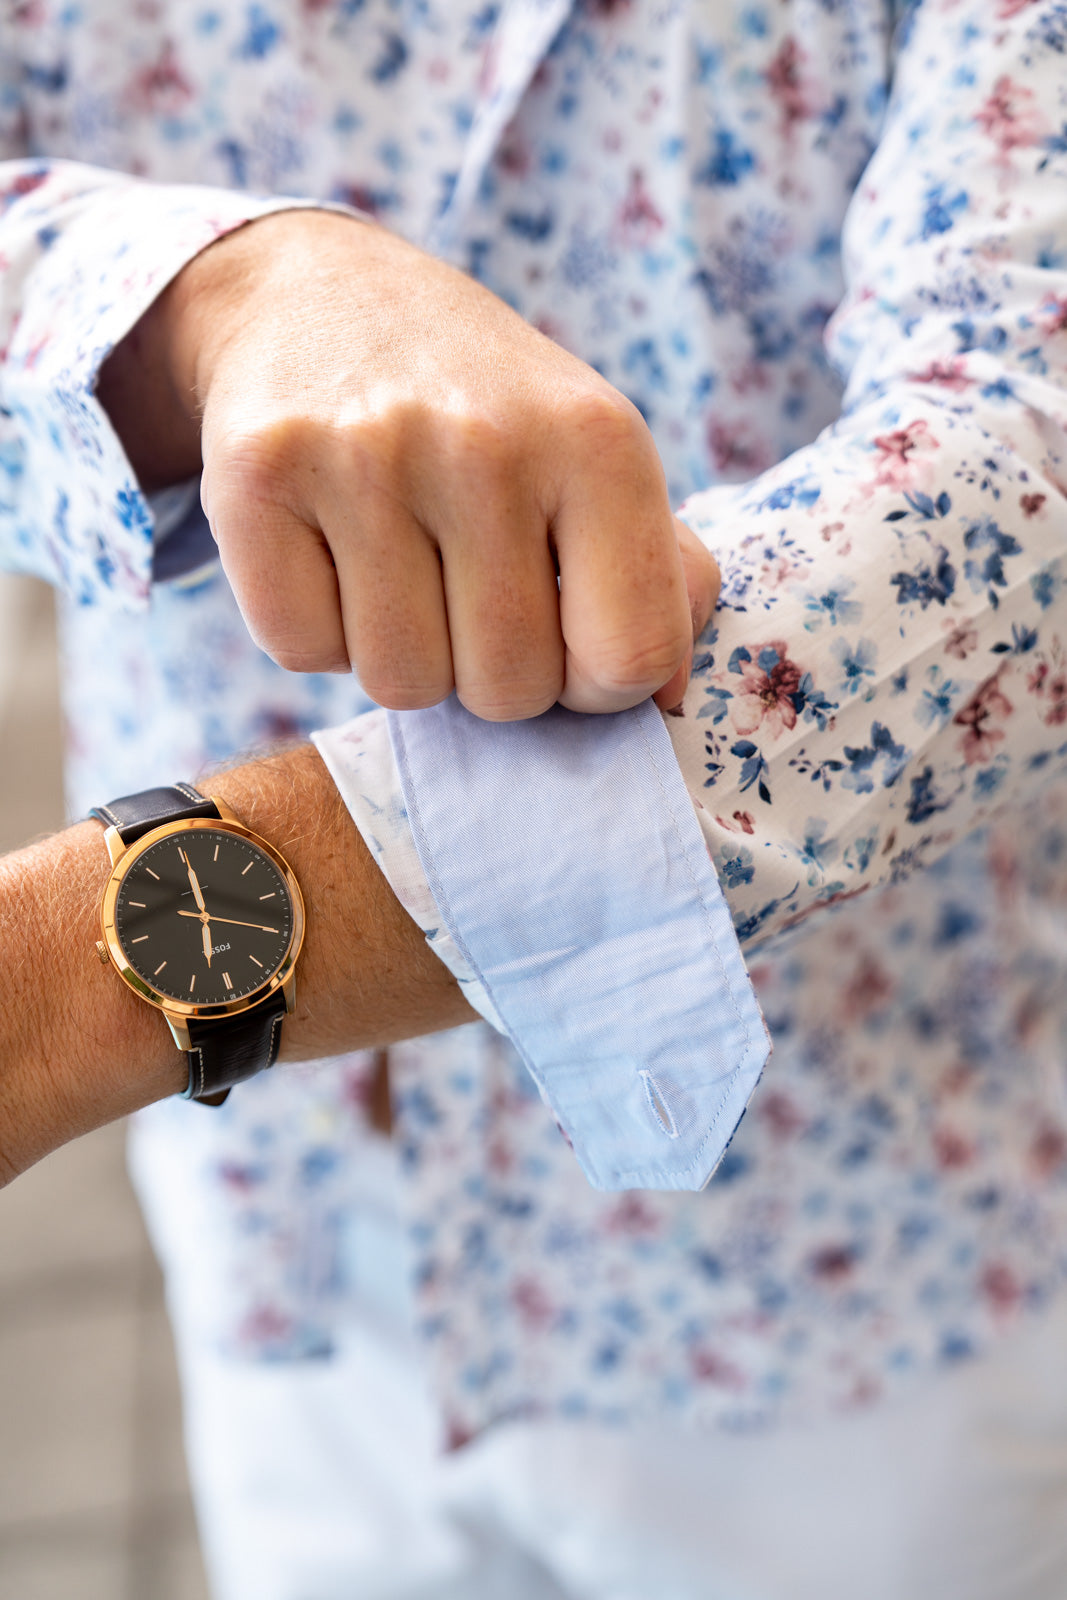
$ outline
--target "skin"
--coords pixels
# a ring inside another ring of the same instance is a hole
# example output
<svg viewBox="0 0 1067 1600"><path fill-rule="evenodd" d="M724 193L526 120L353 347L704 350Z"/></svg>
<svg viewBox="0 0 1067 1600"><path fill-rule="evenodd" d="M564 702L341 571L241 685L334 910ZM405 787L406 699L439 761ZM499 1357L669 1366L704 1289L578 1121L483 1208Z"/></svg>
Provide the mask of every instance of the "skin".
<svg viewBox="0 0 1067 1600"><path fill-rule="evenodd" d="M282 666L297 671L355 671L377 702L398 710L434 705L453 691L479 717L503 721L536 715L558 700L575 711L610 712L654 696L665 710L682 700L695 637L714 606L720 580L713 558L672 514L658 453L638 411L597 373L535 330L479 284L373 224L330 212L300 210L264 217L224 237L188 264L104 365L98 390L142 484L152 490L202 473L202 497L226 573L254 640Z"/></svg>
<svg viewBox="0 0 1067 1600"><path fill-rule="evenodd" d="M184 1088L188 1069L160 1014L130 991L112 967L99 962L94 945L100 934L99 900L111 870L101 824L90 820L0 859L0 958L9 986L4 1029L0 1031L0 1183L8 1181L64 1142ZM312 1060L353 1049L373 1048L473 1020L476 1015L380 874L316 752L310 745L243 766L206 781L203 788L228 802L241 820L275 844L293 867L304 893L307 912L305 942L297 970L297 1011L284 1022L280 1062ZM190 1107L190 1115L211 1115L207 1108Z"/></svg>

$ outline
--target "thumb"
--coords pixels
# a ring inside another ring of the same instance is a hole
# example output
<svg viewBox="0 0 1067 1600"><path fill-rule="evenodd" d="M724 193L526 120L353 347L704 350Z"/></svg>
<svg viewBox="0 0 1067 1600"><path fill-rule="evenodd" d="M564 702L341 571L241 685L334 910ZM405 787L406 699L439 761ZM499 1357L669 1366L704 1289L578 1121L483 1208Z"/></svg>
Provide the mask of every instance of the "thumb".
<svg viewBox="0 0 1067 1600"><path fill-rule="evenodd" d="M676 516L674 520L692 617L694 643L711 618L719 595L721 578L716 560L684 522ZM692 665L693 651L691 646L684 663L672 677L654 696L655 703L662 711L669 712L678 708L687 688Z"/></svg>

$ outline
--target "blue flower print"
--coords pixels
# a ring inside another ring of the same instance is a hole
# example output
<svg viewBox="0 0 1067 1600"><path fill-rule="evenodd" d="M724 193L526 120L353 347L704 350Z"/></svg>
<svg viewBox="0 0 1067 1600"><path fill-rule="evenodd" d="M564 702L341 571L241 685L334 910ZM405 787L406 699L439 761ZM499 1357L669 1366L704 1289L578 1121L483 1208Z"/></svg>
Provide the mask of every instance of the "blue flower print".
<svg viewBox="0 0 1067 1600"><path fill-rule="evenodd" d="M877 654L877 647L871 639L859 639L853 645L843 638L834 642L832 653L837 660L842 674L838 687L840 693L852 696L865 687L865 679L874 677Z"/></svg>
<svg viewBox="0 0 1067 1600"><path fill-rule="evenodd" d="M943 725L953 713L953 702L961 693L960 686L946 676L939 665L934 664L927 670L926 683L914 708L914 713L918 721L926 727Z"/></svg>
<svg viewBox="0 0 1067 1600"><path fill-rule="evenodd" d="M997 602L995 587L1006 587L1007 580L1004 569L1003 557L1020 554L1021 545L1013 535L1005 533L992 518L988 516L970 524L964 535L964 543L967 550L984 551L981 556L965 560L964 570L973 590L978 591L988 585L989 599L994 606Z"/></svg>
<svg viewBox="0 0 1067 1600"><path fill-rule="evenodd" d="M805 824L797 852L800 860L808 869L808 885L817 885L823 882L828 865L837 857L839 847L836 840L825 838L827 824L825 819L809 818Z"/></svg>
<svg viewBox="0 0 1067 1600"><path fill-rule="evenodd" d="M967 209L968 197L965 191L959 191L950 197L946 195L946 184L935 184L926 191L921 233L922 239L926 240L938 234L947 233L953 226L956 215Z"/></svg>
<svg viewBox="0 0 1067 1600"><path fill-rule="evenodd" d="M806 609L812 615L805 623L805 629L810 632L816 631L828 620L832 628L840 624L853 624L862 618L862 608L859 603L848 598L854 586L851 580L842 578L820 593L812 593L806 601Z"/></svg>
<svg viewBox="0 0 1067 1600"><path fill-rule="evenodd" d="M890 787L898 780L910 757L910 752L901 744L894 741L888 728L876 721L871 726L870 744L860 747L845 747L843 752L848 762L848 769L842 779L843 786L858 793L872 792L874 785L874 771L876 763L882 762L881 781L883 787Z"/></svg>
<svg viewBox="0 0 1067 1600"><path fill-rule="evenodd" d="M947 549L939 545L935 547L933 561L920 564L914 571L901 571L891 576L890 581L897 589L898 604L917 603L924 612L931 603L944 606L955 590L956 570L950 561Z"/></svg>
<svg viewBox="0 0 1067 1600"><path fill-rule="evenodd" d="M738 888L751 882L754 876L753 856L750 850L743 846L734 847L727 843L717 852L715 863L720 879L727 888Z"/></svg>

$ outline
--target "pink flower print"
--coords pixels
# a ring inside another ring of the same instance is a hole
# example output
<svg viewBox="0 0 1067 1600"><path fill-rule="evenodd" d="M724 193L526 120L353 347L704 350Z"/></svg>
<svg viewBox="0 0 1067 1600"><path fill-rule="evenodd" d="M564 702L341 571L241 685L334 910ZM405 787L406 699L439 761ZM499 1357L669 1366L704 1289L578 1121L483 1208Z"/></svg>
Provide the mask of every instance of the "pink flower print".
<svg viewBox="0 0 1067 1600"><path fill-rule="evenodd" d="M130 87L130 98L137 109L151 115L173 116L181 112L193 97L193 88L181 69L173 42L166 40L156 61L137 74Z"/></svg>
<svg viewBox="0 0 1067 1600"><path fill-rule="evenodd" d="M964 357L955 357L948 361L933 360L922 370L913 372L908 375L911 380L917 382L935 384L957 393L962 392L968 388L972 381L967 374Z"/></svg>
<svg viewBox="0 0 1067 1600"><path fill-rule="evenodd" d="M785 641L772 641L753 652L752 659L742 664L740 689L736 693L731 709L732 720L738 733L748 735L760 729L764 736L773 740L796 725L797 715L794 700L802 675L801 669L788 658ZM772 653L778 656L775 664L767 669L759 663Z"/></svg>
<svg viewBox="0 0 1067 1600"><path fill-rule="evenodd" d="M934 1130L933 1139L934 1153L939 1167L943 1170L959 1170L967 1167L972 1163L975 1153L971 1142L958 1132L948 1127L941 1127Z"/></svg>
<svg viewBox="0 0 1067 1600"><path fill-rule="evenodd" d="M618 231L624 244L639 249L649 247L664 225L664 218L655 205L646 187L642 171L636 168L631 171L628 189L619 214Z"/></svg>
<svg viewBox="0 0 1067 1600"><path fill-rule="evenodd" d="M540 1282L531 1277L517 1279L512 1290L512 1300L524 1325L533 1329L542 1329L550 1327L555 1319L556 1313L553 1305Z"/></svg>
<svg viewBox="0 0 1067 1600"><path fill-rule="evenodd" d="M1020 504L1025 517L1029 519L1038 513L1046 501L1046 495L1039 493L1025 494L1021 497Z"/></svg>
<svg viewBox="0 0 1067 1600"><path fill-rule="evenodd" d="M1063 1164L1067 1156L1067 1138L1062 1128L1052 1124L1045 1124L1036 1131L1030 1145L1029 1156L1030 1164L1038 1177L1047 1178L1053 1175Z"/></svg>
<svg viewBox="0 0 1067 1600"><path fill-rule="evenodd" d="M239 1328L237 1337L240 1344L259 1348L265 1344L284 1342L293 1330L293 1319L279 1308L268 1304L262 1304L253 1308L244 1319Z"/></svg>
<svg viewBox="0 0 1067 1600"><path fill-rule="evenodd" d="M828 1286L838 1286L847 1281L852 1275L857 1259L855 1248L847 1243L826 1245L815 1252L810 1259L810 1268L813 1276Z"/></svg>
<svg viewBox="0 0 1067 1600"><path fill-rule="evenodd" d="M1041 324L1042 330L1046 335L1051 336L1067 331L1067 295L1053 295L1047 297L1038 310L1043 318Z"/></svg>
<svg viewBox="0 0 1067 1600"><path fill-rule="evenodd" d="M732 814L732 820L729 821L721 816L715 818L716 823L727 831L733 832L740 831L745 834L750 835L754 833L755 825L752 815L746 811L735 810Z"/></svg>
<svg viewBox="0 0 1067 1600"><path fill-rule="evenodd" d="M1032 146L1038 143L1046 131L1043 120L1035 109L1033 92L1004 74L997 79L992 92L976 114L975 121L997 147L1002 161L1008 161L1013 150Z"/></svg>
<svg viewBox="0 0 1067 1600"><path fill-rule="evenodd" d="M985 763L991 760L996 752L996 746L1004 740L1005 731L992 725L995 719L1006 719L1012 712L1013 706L1000 689L997 673L981 685L972 698L953 718L953 723L966 729L962 744L962 751L965 763L971 765Z"/></svg>
<svg viewBox="0 0 1067 1600"><path fill-rule="evenodd" d="M1067 719L1067 675L1061 670L1050 677L1048 684L1050 704L1045 716L1046 725L1053 726L1062 725Z"/></svg>
<svg viewBox="0 0 1067 1600"><path fill-rule="evenodd" d="M689 1357L691 1370L694 1380L699 1383L707 1383L720 1387L739 1391L745 1387L744 1376L736 1365L715 1351L705 1348L697 1347L690 1351Z"/></svg>
<svg viewBox="0 0 1067 1600"><path fill-rule="evenodd" d="M989 1262L982 1272L980 1282L981 1292L994 1311L1003 1315L1017 1309L1023 1299L1023 1289L1015 1272L1008 1264L1000 1262Z"/></svg>
<svg viewBox="0 0 1067 1600"><path fill-rule="evenodd" d="M784 1142L796 1138L805 1128L806 1120L793 1100L782 1091L771 1091L762 1097L759 1103L759 1115L776 1139Z"/></svg>
<svg viewBox="0 0 1067 1600"><path fill-rule="evenodd" d="M951 630L944 644L944 650L950 657L962 661L978 647L978 636L976 630L968 621L953 625L949 624Z"/></svg>
<svg viewBox="0 0 1067 1600"><path fill-rule="evenodd" d="M1044 720L1047 726L1059 726L1067 722L1067 661L1058 639L1054 639L1051 647L1052 663L1043 658L1037 660L1027 678L1027 692L1048 702L1044 712Z"/></svg>
<svg viewBox="0 0 1067 1600"><path fill-rule="evenodd" d="M754 437L744 423L731 424L720 421L709 422L707 437L716 472L746 479L766 469L772 463L764 441Z"/></svg>
<svg viewBox="0 0 1067 1600"><path fill-rule="evenodd" d="M1020 14L1029 6L1035 4L1038 0L1001 0L996 15L998 20L1008 20Z"/></svg>
<svg viewBox="0 0 1067 1600"><path fill-rule="evenodd" d="M794 37L789 36L784 41L764 74L768 85L781 113L784 131L789 134L796 123L812 116L816 108L813 86L802 74L801 68L804 57Z"/></svg>
<svg viewBox="0 0 1067 1600"><path fill-rule="evenodd" d="M656 1235L661 1231L661 1220L659 1214L638 1191L632 1191L623 1195L606 1215L606 1230L610 1233L619 1233L627 1236Z"/></svg>
<svg viewBox="0 0 1067 1600"><path fill-rule="evenodd" d="M514 129L509 127L498 150L497 161L499 168L510 176L516 178L524 178L529 175L531 164L531 154L528 143Z"/></svg>
<svg viewBox="0 0 1067 1600"><path fill-rule="evenodd" d="M894 986L887 972L875 958L867 952L860 960L842 994L842 1018L850 1023L862 1022L878 1011L893 996Z"/></svg>
<svg viewBox="0 0 1067 1600"><path fill-rule="evenodd" d="M879 453L874 480L875 485L901 489L915 486L919 475L920 461L916 458L939 448L938 442L933 436L925 420L919 419L904 427L875 437L874 444Z"/></svg>

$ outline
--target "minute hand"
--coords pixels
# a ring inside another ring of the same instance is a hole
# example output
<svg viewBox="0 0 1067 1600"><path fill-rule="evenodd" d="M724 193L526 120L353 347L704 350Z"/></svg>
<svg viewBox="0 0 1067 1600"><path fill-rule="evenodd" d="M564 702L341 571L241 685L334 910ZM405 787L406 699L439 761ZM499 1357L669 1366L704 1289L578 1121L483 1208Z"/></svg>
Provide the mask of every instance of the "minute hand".
<svg viewBox="0 0 1067 1600"><path fill-rule="evenodd" d="M211 923L226 923L230 925L235 925L248 927L262 931L275 933L279 930L271 926L254 924L236 919L231 919L210 915L209 919ZM200 919L200 913L183 910L178 910L179 915Z"/></svg>

